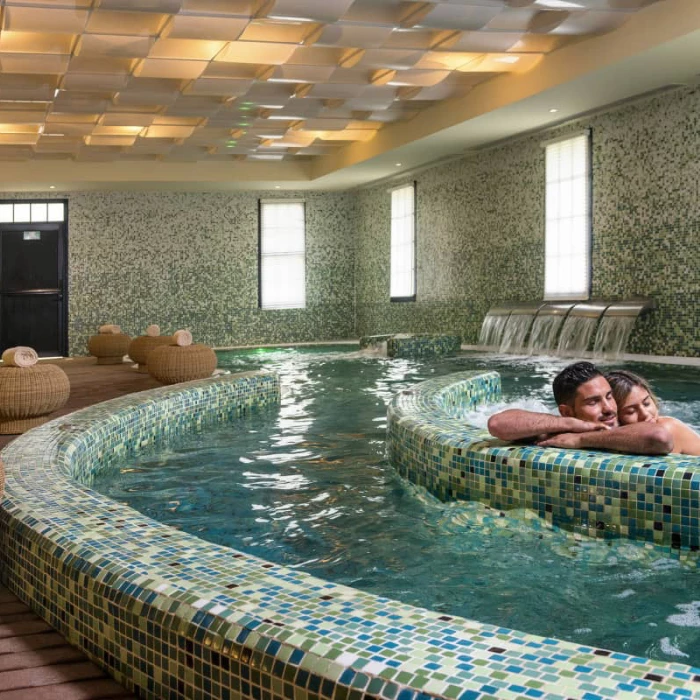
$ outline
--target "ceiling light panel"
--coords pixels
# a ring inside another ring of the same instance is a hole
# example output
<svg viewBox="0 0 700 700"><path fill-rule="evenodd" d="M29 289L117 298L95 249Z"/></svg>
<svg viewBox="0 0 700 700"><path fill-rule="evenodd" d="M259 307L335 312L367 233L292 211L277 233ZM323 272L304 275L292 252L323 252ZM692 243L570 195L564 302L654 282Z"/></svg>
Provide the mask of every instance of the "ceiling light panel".
<svg viewBox="0 0 700 700"><path fill-rule="evenodd" d="M39 54L61 54L66 55L70 54L76 38L73 34L60 34L31 32L1 31L0 36L0 52Z"/></svg>
<svg viewBox="0 0 700 700"><path fill-rule="evenodd" d="M122 12L97 9L92 12L87 20L86 29L87 33L139 36L157 36L168 20L168 15L162 14L142 12Z"/></svg>
<svg viewBox="0 0 700 700"><path fill-rule="evenodd" d="M78 10L66 8L36 7L17 6L6 4L3 16L3 30L22 32L41 32L75 34L79 34L84 30L88 17L88 12L84 10Z"/></svg>
<svg viewBox="0 0 700 700"><path fill-rule="evenodd" d="M487 6L481 4L477 6L458 4L437 3L420 22L422 27L441 29L448 27L453 29L470 31L484 29L496 17L509 10L495 5Z"/></svg>
<svg viewBox="0 0 700 700"><path fill-rule="evenodd" d="M250 22L240 36L240 40L245 41L300 45L315 34L317 24L291 20L255 20Z"/></svg>
<svg viewBox="0 0 700 700"><path fill-rule="evenodd" d="M156 41L149 53L149 58L194 60L209 61L223 49L226 44L224 41L214 41L187 39L179 39L167 38Z"/></svg>
<svg viewBox="0 0 700 700"><path fill-rule="evenodd" d="M57 74L65 73L68 68L69 60L69 55L14 54L12 53L0 53L0 72L11 74L44 74L48 73Z"/></svg>
<svg viewBox="0 0 700 700"><path fill-rule="evenodd" d="M223 99L228 99L246 94L253 84L253 80L233 79L207 78L200 77L189 84L184 90L185 94L209 96L219 96Z"/></svg>
<svg viewBox="0 0 700 700"><path fill-rule="evenodd" d="M0 113L23 142L0 145L0 157L50 160L65 157L87 160L134 159L229 160L279 149L289 158L315 157L371 137L385 124L412 118L438 101L467 96L473 86L507 72L529 71L546 54L579 37L614 29L639 10L661 0L534 0L528 4L487 0L177 0L0 0L2 22L0 34Z"/></svg>
<svg viewBox="0 0 700 700"><path fill-rule="evenodd" d="M74 54L82 56L128 58L145 58L148 54L156 39L151 36L134 36L114 34L83 34L77 43Z"/></svg>
<svg viewBox="0 0 700 700"><path fill-rule="evenodd" d="M105 10L128 11L135 11L153 13L165 13L172 14L180 11L182 4L182 0L99 0L99 7Z"/></svg>
<svg viewBox="0 0 700 700"><path fill-rule="evenodd" d="M286 62L296 49L295 45L258 42L236 41L228 44L216 58L215 62L222 62L264 65L278 65Z"/></svg>
<svg viewBox="0 0 700 700"><path fill-rule="evenodd" d="M354 0L324 0L320 2L316 0L276 0L268 12L268 17L275 18L283 18L309 20L328 24L339 20L350 8Z"/></svg>
<svg viewBox="0 0 700 700"><path fill-rule="evenodd" d="M386 26L377 27L368 25L338 24L326 26L321 32L315 44L321 46L331 46L361 48L381 48L391 35L393 28Z"/></svg>

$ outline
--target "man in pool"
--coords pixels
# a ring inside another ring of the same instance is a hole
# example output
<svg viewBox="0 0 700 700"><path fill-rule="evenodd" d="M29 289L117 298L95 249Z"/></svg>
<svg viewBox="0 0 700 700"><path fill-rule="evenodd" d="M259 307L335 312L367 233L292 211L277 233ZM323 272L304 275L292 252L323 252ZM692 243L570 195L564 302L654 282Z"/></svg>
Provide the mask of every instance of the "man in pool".
<svg viewBox="0 0 700 700"><path fill-rule="evenodd" d="M505 441L528 441L544 447L555 447L577 449L597 449L636 454L663 455L673 452L673 438L667 429L655 423L643 422L620 426L617 419L617 409L610 385L601 372L591 362L579 362L568 366L555 377L553 384L554 397L559 409L560 416L517 409L509 409L493 415L488 422L489 433Z"/></svg>

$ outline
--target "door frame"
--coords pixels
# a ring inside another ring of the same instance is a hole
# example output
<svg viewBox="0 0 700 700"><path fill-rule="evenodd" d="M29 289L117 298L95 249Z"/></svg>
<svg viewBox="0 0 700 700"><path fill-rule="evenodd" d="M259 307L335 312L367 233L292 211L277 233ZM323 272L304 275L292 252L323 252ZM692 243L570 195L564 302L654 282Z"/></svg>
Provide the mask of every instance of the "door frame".
<svg viewBox="0 0 700 700"><path fill-rule="evenodd" d="M58 229L58 251L59 289L60 302L58 324L58 351L62 357L68 357L68 258L69 254L68 245L68 199L62 198L42 198L38 197L30 199L0 199L0 204L45 203L56 203L60 202L64 204L64 220L59 222L36 222L0 223L0 230L16 231L33 230L43 231ZM0 256L3 254L0 246Z"/></svg>

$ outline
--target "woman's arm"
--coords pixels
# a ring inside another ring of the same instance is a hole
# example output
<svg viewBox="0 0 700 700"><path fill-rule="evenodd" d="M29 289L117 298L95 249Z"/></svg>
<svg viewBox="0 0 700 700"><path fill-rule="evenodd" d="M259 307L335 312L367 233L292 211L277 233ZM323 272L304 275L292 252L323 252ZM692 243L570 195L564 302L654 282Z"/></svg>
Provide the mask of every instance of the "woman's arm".
<svg viewBox="0 0 700 700"><path fill-rule="evenodd" d="M581 433L569 433L552 436L537 442L540 447L556 447L570 449L597 449L634 454L663 455L675 450L673 438L670 431L658 423L641 422L615 428L605 431L601 431Z"/></svg>
<svg viewBox="0 0 700 700"><path fill-rule="evenodd" d="M665 428L672 435L674 445L673 452L687 455L700 456L700 436L686 424L679 420L672 417L665 416L659 418L657 422Z"/></svg>

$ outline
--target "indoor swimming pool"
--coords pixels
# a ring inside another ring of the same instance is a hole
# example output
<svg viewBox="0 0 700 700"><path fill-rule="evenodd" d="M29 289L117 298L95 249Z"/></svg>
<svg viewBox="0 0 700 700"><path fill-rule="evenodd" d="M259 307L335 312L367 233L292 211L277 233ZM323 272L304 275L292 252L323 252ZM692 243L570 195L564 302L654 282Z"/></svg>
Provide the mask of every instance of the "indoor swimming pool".
<svg viewBox="0 0 700 700"><path fill-rule="evenodd" d="M430 360L394 359L364 355L339 346L220 352L219 365L234 372L263 369L278 372L282 383L282 405L182 438L176 442L126 458L97 476L92 488L148 516L209 541L351 587L442 613L640 656L700 665L700 571L639 542L594 540L549 526L535 514L522 508L503 512L478 503L441 501L400 476L386 460L386 406L394 395L426 380L468 370L498 370L505 400L533 410L554 411L550 381L568 361L559 359L461 355ZM663 410L700 429L700 368L643 364L626 366L649 378L663 402ZM465 422L484 425L492 407L465 416Z"/></svg>

